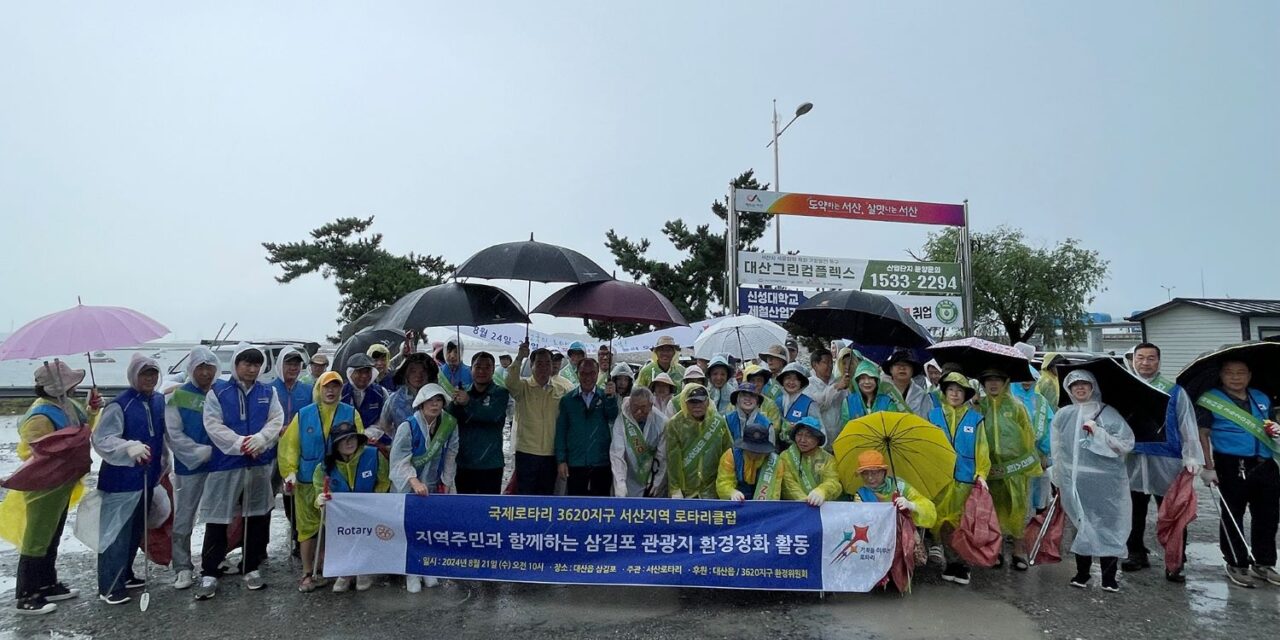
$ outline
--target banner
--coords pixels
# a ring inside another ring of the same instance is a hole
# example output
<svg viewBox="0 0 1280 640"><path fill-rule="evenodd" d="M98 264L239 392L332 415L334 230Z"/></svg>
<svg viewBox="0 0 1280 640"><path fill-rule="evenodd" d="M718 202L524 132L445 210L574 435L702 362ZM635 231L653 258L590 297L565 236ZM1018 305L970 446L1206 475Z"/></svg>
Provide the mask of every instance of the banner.
<svg viewBox="0 0 1280 640"><path fill-rule="evenodd" d="M964 324L962 306L962 298L958 296L896 295L882 294L902 307L922 326L929 329L939 328L946 329L962 328Z"/></svg>
<svg viewBox="0 0 1280 640"><path fill-rule="evenodd" d="M901 261L822 257L743 251L738 252L738 279L739 283L799 288L855 289L943 295L961 295L961 271L959 263Z"/></svg>
<svg viewBox="0 0 1280 640"><path fill-rule="evenodd" d="M807 295L800 291L784 289L764 289L740 287L738 291L738 309L739 313L753 316L758 318L781 323L787 321L797 307L808 299Z"/></svg>
<svg viewBox="0 0 1280 640"><path fill-rule="evenodd" d="M738 189L735 198L735 205L738 211L809 216L952 226L964 226L964 205L876 199L856 197L776 192Z"/></svg>
<svg viewBox="0 0 1280 640"><path fill-rule="evenodd" d="M489 342L512 352L516 351L526 335L525 324L502 324L475 327L463 326L459 328L463 337ZM690 330L681 326L670 330L652 332L629 338L621 338L613 340L613 353L618 354L645 352L649 351L657 341L657 336L668 334L676 337L678 342L685 344L680 338ZM600 345L608 345L608 341L602 342L557 336L529 329L528 335L532 349L545 348L566 352L570 344L576 341L582 342L588 353L594 357ZM698 335L696 330L687 341L689 347L693 340ZM446 337L452 337L454 331L450 331Z"/></svg>
<svg viewBox="0 0 1280 640"><path fill-rule="evenodd" d="M324 575L411 574L458 579L551 583L821 591L869 591L888 573L896 545L896 514L891 503L834 502L817 509L795 501L734 502L706 500L583 498L383 494L336 494L326 507Z"/></svg>

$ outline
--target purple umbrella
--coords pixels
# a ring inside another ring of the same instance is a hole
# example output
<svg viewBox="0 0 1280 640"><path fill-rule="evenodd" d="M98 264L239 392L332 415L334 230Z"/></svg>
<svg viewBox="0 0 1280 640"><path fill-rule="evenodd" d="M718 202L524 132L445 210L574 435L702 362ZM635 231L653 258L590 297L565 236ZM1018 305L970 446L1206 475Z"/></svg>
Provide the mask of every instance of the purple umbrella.
<svg viewBox="0 0 1280 640"><path fill-rule="evenodd" d="M143 314L123 307L87 306L78 303L75 307L39 318L24 325L0 344L0 361L37 358L135 346L168 334L169 329ZM90 358L90 372L92 377L92 362Z"/></svg>
<svg viewBox="0 0 1280 640"><path fill-rule="evenodd" d="M636 323L652 325L659 329L687 325L687 321L671 302L659 292L639 284L613 280L573 284L554 293L531 312L563 317L573 317L612 323Z"/></svg>

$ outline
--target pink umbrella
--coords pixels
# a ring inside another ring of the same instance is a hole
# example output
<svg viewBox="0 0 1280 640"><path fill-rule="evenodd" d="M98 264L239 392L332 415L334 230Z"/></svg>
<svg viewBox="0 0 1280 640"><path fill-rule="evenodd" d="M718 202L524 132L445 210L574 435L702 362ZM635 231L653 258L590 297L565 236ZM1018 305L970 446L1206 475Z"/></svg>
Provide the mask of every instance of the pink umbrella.
<svg viewBox="0 0 1280 640"><path fill-rule="evenodd" d="M0 344L0 360L12 360L85 353L97 350L131 347L169 334L169 329L143 314L123 307L87 306L78 303L75 307L39 318L24 325ZM92 362L90 358L90 373L92 378Z"/></svg>

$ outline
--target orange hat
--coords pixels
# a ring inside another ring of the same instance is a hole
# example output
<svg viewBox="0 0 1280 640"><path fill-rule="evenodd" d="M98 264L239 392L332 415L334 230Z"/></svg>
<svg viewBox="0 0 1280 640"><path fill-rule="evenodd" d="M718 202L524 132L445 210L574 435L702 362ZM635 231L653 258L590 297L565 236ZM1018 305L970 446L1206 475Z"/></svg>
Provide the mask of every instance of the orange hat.
<svg viewBox="0 0 1280 640"><path fill-rule="evenodd" d="M860 473L864 471L875 470L887 470L888 467L881 453L874 450L868 450L859 454L857 459L858 465L857 471Z"/></svg>

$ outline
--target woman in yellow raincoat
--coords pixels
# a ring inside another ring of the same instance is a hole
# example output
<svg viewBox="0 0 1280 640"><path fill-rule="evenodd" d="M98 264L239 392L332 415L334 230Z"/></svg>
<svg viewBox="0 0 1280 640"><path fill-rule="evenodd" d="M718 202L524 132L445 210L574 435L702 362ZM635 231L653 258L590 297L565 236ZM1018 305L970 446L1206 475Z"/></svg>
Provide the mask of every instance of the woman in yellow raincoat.
<svg viewBox="0 0 1280 640"><path fill-rule="evenodd" d="M796 423L792 430L791 437L793 444L781 454L780 473L782 480L782 499L787 500L803 500L812 506L819 507L827 501L839 499L843 492L833 455L824 449L826 436L820 422L811 416L807 416Z"/></svg>
<svg viewBox="0 0 1280 640"><path fill-rule="evenodd" d="M1035 444L1035 435L1028 415L1022 404L1009 390L1009 376L1002 371L988 370L979 376L987 395L981 401L985 437L990 451L991 467L988 479L990 490L1002 532L1014 538L1012 565L1015 570L1025 571L1028 567L1022 535L1030 513L1030 481L1043 475L1042 458ZM996 567L1003 567L1003 553L997 561Z"/></svg>
<svg viewBox="0 0 1280 640"><path fill-rule="evenodd" d="M969 568L945 542L959 526L971 489L976 485L985 487L991 465L982 414L969 403L976 393L964 375L954 372L946 375L940 382L939 388L943 396L943 404L930 412L929 418L931 423L943 430L956 453L956 461L952 481L935 499L938 515L933 531L933 540L944 543L942 549L946 563L942 576L945 581L963 585L970 582Z"/></svg>
<svg viewBox="0 0 1280 640"><path fill-rule="evenodd" d="M733 446L721 456L716 482L716 491L720 499L741 502L748 500L777 500L780 496L782 483L779 478L779 458L771 441L769 428L753 421L743 428L742 438L734 442Z"/></svg>
<svg viewBox="0 0 1280 640"><path fill-rule="evenodd" d="M668 487L671 498L718 499L716 484L720 458L734 445L725 418L710 407L707 389L696 382L685 386L680 396L680 403L683 408L668 420L665 430L668 471Z"/></svg>
<svg viewBox="0 0 1280 640"><path fill-rule="evenodd" d="M910 513L914 524L921 529L933 527L937 516L936 507L932 501L905 481L889 475L889 468L880 452L873 450L868 450L860 453L858 457L858 472L863 485L853 494L854 502L891 502L901 511Z"/></svg>
<svg viewBox="0 0 1280 640"><path fill-rule="evenodd" d="M70 588L58 581L55 563L60 540L69 508L77 502L83 490L80 477L51 489L21 492L10 490L0 510L0 527L5 539L19 548L15 594L18 615L38 615L52 612L58 607L54 602L78 597L80 590ZM24 461L32 456L30 442L68 427L93 426L102 403L95 390L91 397L92 415L70 396L84 377L85 371L71 369L66 363L56 360L42 364L35 372L35 391L37 399L19 422L18 458Z"/></svg>

